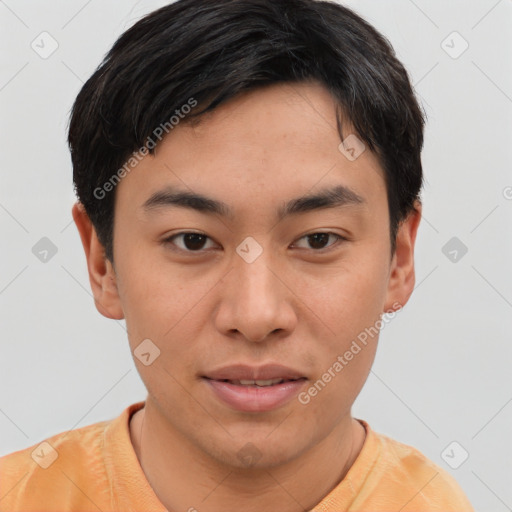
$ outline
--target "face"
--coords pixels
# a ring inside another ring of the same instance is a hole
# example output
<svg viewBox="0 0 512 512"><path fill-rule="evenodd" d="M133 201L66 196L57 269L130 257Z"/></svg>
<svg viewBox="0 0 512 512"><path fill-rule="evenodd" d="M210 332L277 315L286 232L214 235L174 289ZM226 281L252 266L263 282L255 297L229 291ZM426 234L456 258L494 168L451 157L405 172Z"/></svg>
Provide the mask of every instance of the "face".
<svg viewBox="0 0 512 512"><path fill-rule="evenodd" d="M333 98L318 84L276 85L242 95L205 116L194 126L182 122L160 143L154 156L148 155L117 185L114 234L114 265L109 286L100 284L101 313L111 317L125 317L132 353L145 340L148 361L161 352L148 366L134 358L150 399L171 430L214 459L235 466L242 465L239 449L251 441L258 451L258 464L270 466L291 460L326 438L350 417L350 410L368 375L375 353L378 335L371 338L348 360L344 356L364 330L379 324L380 315L406 303L414 282L412 254L418 219L400 228L395 256L390 255L388 204L384 176L375 156L368 149L353 161L340 151ZM351 133L348 125L344 127L344 138Z"/></svg>

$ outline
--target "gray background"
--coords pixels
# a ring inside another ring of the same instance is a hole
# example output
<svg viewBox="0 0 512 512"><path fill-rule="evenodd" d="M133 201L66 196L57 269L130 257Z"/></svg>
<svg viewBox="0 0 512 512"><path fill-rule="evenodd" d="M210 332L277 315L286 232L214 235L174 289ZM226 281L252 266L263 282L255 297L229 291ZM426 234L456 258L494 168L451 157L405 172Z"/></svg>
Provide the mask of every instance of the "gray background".
<svg viewBox="0 0 512 512"><path fill-rule="evenodd" d="M428 116L423 160L426 179L423 219L417 241L417 288L405 309L383 330L374 369L354 407L354 416L367 420L375 430L414 446L455 476L478 511L512 511L512 389L511 382L512 272L512 175L510 167L512 147L512 0L446 1L407 0L365 1L345 1L388 37L407 68ZM69 153L65 142L68 113L76 94L120 33L147 12L168 3L159 1L0 0L1 65L0 70L0 174L0 220L2 239L0 257L1 356L0 361L0 455L38 443L47 436L117 416L128 404L145 399L145 391L130 355L123 322L108 321L96 311L90 292L84 255L70 212L74 200ZM44 237L48 237L58 250L41 261L42 254L32 248ZM51 49L52 41L44 30L59 44L55 52L43 59L31 46L32 41L40 53Z"/></svg>

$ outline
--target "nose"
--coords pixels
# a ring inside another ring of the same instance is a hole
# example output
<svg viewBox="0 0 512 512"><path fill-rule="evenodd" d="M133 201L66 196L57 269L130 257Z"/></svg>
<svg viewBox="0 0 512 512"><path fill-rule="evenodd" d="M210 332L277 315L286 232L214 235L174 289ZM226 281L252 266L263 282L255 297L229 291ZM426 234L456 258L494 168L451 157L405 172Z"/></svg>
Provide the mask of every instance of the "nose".
<svg viewBox="0 0 512 512"><path fill-rule="evenodd" d="M219 307L217 308L215 322L217 329L225 335L231 336L235 333L239 333L250 342L262 342L268 339L273 334L284 336L291 333L297 324L297 316L294 309L293 302L294 295L280 272L272 268L272 263L264 256L265 252L255 261L248 263L236 255L234 262L234 268L226 277L221 288L221 297Z"/></svg>

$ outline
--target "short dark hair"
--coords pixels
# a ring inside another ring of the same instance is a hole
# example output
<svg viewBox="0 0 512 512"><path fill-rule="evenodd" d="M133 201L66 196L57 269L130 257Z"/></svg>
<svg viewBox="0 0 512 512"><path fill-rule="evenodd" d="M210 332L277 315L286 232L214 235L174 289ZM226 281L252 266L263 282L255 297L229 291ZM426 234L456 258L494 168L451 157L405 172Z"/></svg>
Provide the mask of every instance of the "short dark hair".
<svg viewBox="0 0 512 512"><path fill-rule="evenodd" d="M147 15L122 34L78 94L71 113L68 140L71 153L75 191L95 228L107 258L113 262L113 239L115 187L103 187L135 152L145 145L157 126L167 126L174 113L193 98L199 107L185 117L188 121L214 109L239 93L282 82L318 81L331 93L337 104L338 131L343 139L342 118L350 122L359 137L377 156L385 174L389 209L391 246L393 255L399 225L415 207L423 182L421 156L423 142L424 112L419 106L407 73L387 39L352 10L334 2L311 0L179 0Z"/></svg>

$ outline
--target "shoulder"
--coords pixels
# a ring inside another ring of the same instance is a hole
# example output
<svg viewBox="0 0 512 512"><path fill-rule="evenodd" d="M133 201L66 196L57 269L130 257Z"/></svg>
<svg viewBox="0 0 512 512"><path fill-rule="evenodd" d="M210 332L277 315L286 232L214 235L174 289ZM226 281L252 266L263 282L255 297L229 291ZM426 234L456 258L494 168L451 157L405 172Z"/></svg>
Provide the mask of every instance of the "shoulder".
<svg viewBox="0 0 512 512"><path fill-rule="evenodd" d="M379 458L380 471L386 478L386 482L390 489L394 487L404 501L403 506L403 511L411 510L420 511L434 511L473 512L473 508L465 494L453 476L428 458L416 448L395 440L385 435L372 432L380 442L381 448L381 454Z"/></svg>
<svg viewBox="0 0 512 512"><path fill-rule="evenodd" d="M52 499L54 495L61 492L67 495L70 487L79 487L83 483L89 485L94 481L98 483L105 480L104 465L101 461L105 440L104 431L113 420L96 423L79 429L59 433L31 446L4 456L0 458L0 510L14 510L34 506L39 510L41 504L49 500L44 493L51 493ZM38 495L34 496L34 489L38 490Z"/></svg>

